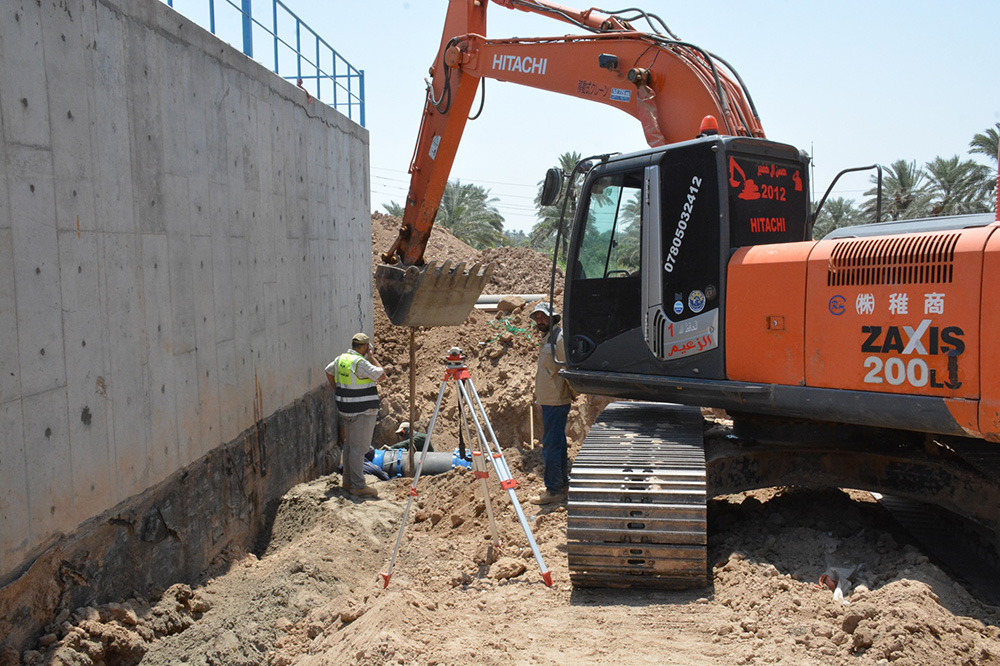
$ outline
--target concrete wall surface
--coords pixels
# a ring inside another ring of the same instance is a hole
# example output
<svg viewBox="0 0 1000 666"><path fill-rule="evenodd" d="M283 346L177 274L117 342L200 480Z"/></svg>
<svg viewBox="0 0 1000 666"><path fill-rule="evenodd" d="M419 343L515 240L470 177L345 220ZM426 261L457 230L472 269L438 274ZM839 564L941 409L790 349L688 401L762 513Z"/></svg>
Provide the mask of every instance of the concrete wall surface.
<svg viewBox="0 0 1000 666"><path fill-rule="evenodd" d="M368 131L282 80L156 0L3 0L0 4L0 476L0 586L7 585L82 524L124 504L200 461L296 400L320 390L318 412L329 413L323 366L348 346L352 332L372 329ZM247 465L262 476L279 456L255 455ZM332 447L321 437L279 442L283 447ZM308 470L289 469L287 486ZM307 450L300 457L310 462L323 456Z"/></svg>

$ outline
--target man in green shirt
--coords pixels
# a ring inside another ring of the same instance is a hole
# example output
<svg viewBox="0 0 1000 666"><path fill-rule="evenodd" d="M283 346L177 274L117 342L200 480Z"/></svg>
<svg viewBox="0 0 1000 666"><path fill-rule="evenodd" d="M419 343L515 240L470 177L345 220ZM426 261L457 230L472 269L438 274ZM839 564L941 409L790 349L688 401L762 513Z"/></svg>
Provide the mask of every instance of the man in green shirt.
<svg viewBox="0 0 1000 666"><path fill-rule="evenodd" d="M398 442L391 447L394 449L408 448L410 437L410 422L402 422L396 432ZM426 433L414 431L413 436L414 446L416 451L422 451L426 438ZM427 450L430 452L434 451L432 443Z"/></svg>

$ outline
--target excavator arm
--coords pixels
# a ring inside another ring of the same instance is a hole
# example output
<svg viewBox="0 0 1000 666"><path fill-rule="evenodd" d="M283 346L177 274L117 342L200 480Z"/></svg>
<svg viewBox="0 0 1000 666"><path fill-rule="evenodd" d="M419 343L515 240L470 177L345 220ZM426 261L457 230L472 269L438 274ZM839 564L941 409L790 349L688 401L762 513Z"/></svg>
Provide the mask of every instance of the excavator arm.
<svg viewBox="0 0 1000 666"><path fill-rule="evenodd" d="M503 7L548 16L584 29L587 34L540 38L490 40L486 36L486 0L451 0L439 52L434 64L418 138L410 168L411 181L399 235L381 259L386 263L376 272L376 282L389 318L397 325L438 325L461 324L486 281L478 266L466 274L462 265L448 273L449 266L422 270L424 251L481 78L490 78L559 93L615 107L639 120L650 147L695 138L704 115L716 116L722 134L764 137L759 120L743 84L729 65L701 48L660 32L634 31L631 20L592 9L581 11L538 0L493 0Z"/></svg>

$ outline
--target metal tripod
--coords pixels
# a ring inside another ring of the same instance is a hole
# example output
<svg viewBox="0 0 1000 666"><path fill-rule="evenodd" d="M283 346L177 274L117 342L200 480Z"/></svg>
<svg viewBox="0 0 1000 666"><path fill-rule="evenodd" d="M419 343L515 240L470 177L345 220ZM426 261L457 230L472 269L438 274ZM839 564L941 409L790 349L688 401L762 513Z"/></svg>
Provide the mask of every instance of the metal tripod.
<svg viewBox="0 0 1000 666"><path fill-rule="evenodd" d="M488 417L473 383L460 348L452 347L446 358L446 370L429 424L427 435L416 468L400 527L387 571L379 573L384 582L384 589L388 586L403 536L411 506L418 493L416 489L421 473L424 458L428 450L446 387L449 381L454 380L459 391L460 409L464 403L475 425L479 440L487 451L473 451L473 475L481 481L494 547L499 549L500 543L490 499L487 479L489 475L484 458L484 452L495 472L502 488L506 490L536 559L543 582L548 586L552 585L552 574L546 567L515 492L518 483L513 479ZM484 433L484 425L489 435L488 440Z"/></svg>

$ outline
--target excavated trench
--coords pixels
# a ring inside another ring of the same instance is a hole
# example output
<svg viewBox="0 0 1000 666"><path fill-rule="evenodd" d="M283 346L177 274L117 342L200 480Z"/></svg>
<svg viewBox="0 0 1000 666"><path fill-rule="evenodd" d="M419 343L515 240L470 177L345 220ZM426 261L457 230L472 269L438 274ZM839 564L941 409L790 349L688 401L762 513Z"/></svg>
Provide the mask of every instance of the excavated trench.
<svg viewBox="0 0 1000 666"><path fill-rule="evenodd" d="M158 664L561 664L571 660L597 664L652 663L729 665L768 663L877 665L886 664L1000 664L1000 609L979 600L917 547L868 493L769 489L718 498L708 503L708 586L690 592L578 590L569 585L565 507L534 507L525 500L541 489L541 450L532 442L531 393L537 344L523 312L500 318L477 311L464 326L417 331L419 430L424 428L443 375L443 354L454 345L466 350L469 367L516 479L531 529L556 583L546 588L510 504L494 476L488 481L504 548L498 559L487 559L490 537L481 490L464 469L423 478L390 586L383 590L378 574L388 562L411 479L401 478L377 483L381 499L363 502L342 495L338 473L300 484L285 495L253 552L225 551L194 586L173 586L157 599L126 599L92 608L68 609L50 624L36 652L4 656L0 663ZM386 410L375 441L390 441L399 422L408 419L408 334L390 327L377 305L375 340L391 378L381 389ZM495 293L539 293L548 287L548 261L528 250L493 250L504 283L492 286ZM569 429L573 455L605 401L587 397L574 404ZM457 442L457 409L453 399L443 407L434 447L444 451ZM817 585L823 573L851 571L843 603L829 587ZM374 253L398 223L378 214L373 219ZM428 252L440 257L453 240L436 233Z"/></svg>

